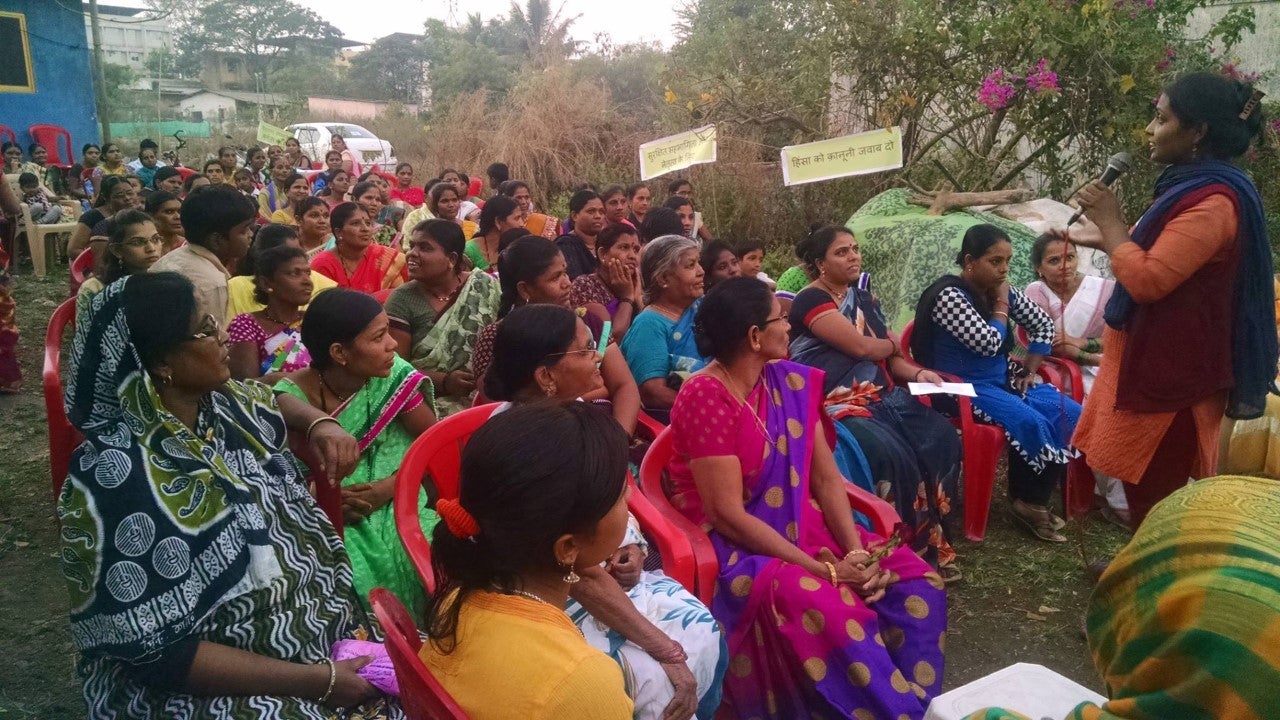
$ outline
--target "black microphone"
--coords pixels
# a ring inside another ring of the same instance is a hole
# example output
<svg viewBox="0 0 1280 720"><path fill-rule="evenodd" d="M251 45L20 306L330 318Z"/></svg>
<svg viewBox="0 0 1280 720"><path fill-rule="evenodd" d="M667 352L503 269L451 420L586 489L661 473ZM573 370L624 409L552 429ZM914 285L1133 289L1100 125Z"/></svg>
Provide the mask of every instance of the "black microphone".
<svg viewBox="0 0 1280 720"><path fill-rule="evenodd" d="M1109 160L1106 168L1100 179L1101 184L1110 187L1122 175L1130 169L1132 159L1128 153L1121 152L1112 156ZM1068 221L1068 226L1075 224L1084 214L1084 209L1075 212Z"/></svg>

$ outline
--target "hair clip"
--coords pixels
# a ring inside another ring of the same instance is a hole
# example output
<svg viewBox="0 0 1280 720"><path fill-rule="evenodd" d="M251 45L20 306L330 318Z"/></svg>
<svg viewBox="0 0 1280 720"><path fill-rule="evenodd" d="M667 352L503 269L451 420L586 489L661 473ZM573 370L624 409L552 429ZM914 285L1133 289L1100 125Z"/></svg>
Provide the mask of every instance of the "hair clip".
<svg viewBox="0 0 1280 720"><path fill-rule="evenodd" d="M1254 89L1251 96L1242 109L1238 117L1241 120L1248 120L1264 96L1264 92L1258 89Z"/></svg>
<svg viewBox="0 0 1280 720"><path fill-rule="evenodd" d="M480 530L477 522L473 516L456 500L448 498L442 498L437 501L437 512L441 517L450 533L457 537L474 543Z"/></svg>

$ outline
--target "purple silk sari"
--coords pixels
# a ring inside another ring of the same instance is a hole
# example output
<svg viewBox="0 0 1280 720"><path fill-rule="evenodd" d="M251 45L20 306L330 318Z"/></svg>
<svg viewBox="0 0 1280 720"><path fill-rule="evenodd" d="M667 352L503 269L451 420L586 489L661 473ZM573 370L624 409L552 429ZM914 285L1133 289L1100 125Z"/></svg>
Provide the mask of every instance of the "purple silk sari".
<svg viewBox="0 0 1280 720"><path fill-rule="evenodd" d="M836 587L795 565L738 548L714 530L710 534L721 568L712 614L726 626L730 661L723 697L734 718L922 718L930 699L941 691L947 602L941 578L908 547L899 547L880 563L896 577L884 598L869 606L847 586ZM763 373L765 424L770 440L755 487L747 486L746 510L812 556L826 546L838 556L844 554L828 530L809 486L813 439L822 414L823 373L785 360L768 364ZM859 528L863 544L873 550L885 540ZM740 425L740 433L760 433L753 419Z"/></svg>

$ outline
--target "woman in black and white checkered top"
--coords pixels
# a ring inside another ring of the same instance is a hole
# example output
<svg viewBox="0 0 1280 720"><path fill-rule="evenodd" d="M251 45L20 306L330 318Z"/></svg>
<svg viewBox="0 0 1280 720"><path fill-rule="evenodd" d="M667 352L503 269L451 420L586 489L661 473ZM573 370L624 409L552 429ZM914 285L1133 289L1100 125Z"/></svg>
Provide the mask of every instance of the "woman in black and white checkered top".
<svg viewBox="0 0 1280 720"><path fill-rule="evenodd" d="M974 385L977 396L972 403L975 416L1002 427L1014 452L1009 453L1009 486L1012 513L1043 541L1066 542L1059 530L1065 523L1048 509L1053 490L1063 478L1067 462L1079 454L1069 443L1082 408L1050 385L1036 383L1036 372L1044 356L1050 353L1054 331L1053 320L1019 290L1011 288L1006 280L1013 248L1004 232L992 225L978 225L967 230L957 260L962 269L960 276L946 275L925 290L918 305L911 349L917 362L957 376ZM1026 363L1011 362L1008 354L1014 343L1011 320L1026 329L1030 340Z"/></svg>

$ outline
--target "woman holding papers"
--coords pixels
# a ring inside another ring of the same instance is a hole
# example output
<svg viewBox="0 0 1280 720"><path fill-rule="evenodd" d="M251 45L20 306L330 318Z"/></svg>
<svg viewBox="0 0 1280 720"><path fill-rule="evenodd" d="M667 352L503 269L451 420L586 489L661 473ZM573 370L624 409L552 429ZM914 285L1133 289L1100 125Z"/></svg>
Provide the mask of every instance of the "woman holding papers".
<svg viewBox="0 0 1280 720"><path fill-rule="evenodd" d="M957 260L963 273L944 276L925 290L918 304L911 344L912 355L920 362L958 376L974 385L973 413L980 419L1003 427L1012 451L1009 455L1009 488L1012 514L1038 538L1048 542L1067 542L1060 531L1065 523L1047 508L1054 488L1063 478L1067 462L1080 454L1069 442L1082 408L1051 386L1036 384L1036 372L1044 356L1050 353L1055 328L1052 319L1020 291L1010 287L1007 278L1013 247L1001 229L984 223L967 230ZM1009 324L1011 319L1026 329L1030 342L1026 362L1011 361L1008 353L1016 341Z"/></svg>
<svg viewBox="0 0 1280 720"><path fill-rule="evenodd" d="M878 303L868 290L855 286L862 267L857 240L847 228L830 225L814 231L797 246L797 254L814 280L796 295L789 314L791 329L790 360L823 370L826 410L836 422L836 459L844 477L894 503L899 516L916 530L913 548L946 578L959 576L954 566L955 554L945 535L941 518L950 511L950 494L954 492L961 467L961 444L953 427L943 416L913 398L904 386L909 382L941 383L939 375L906 359L889 331Z"/></svg>

